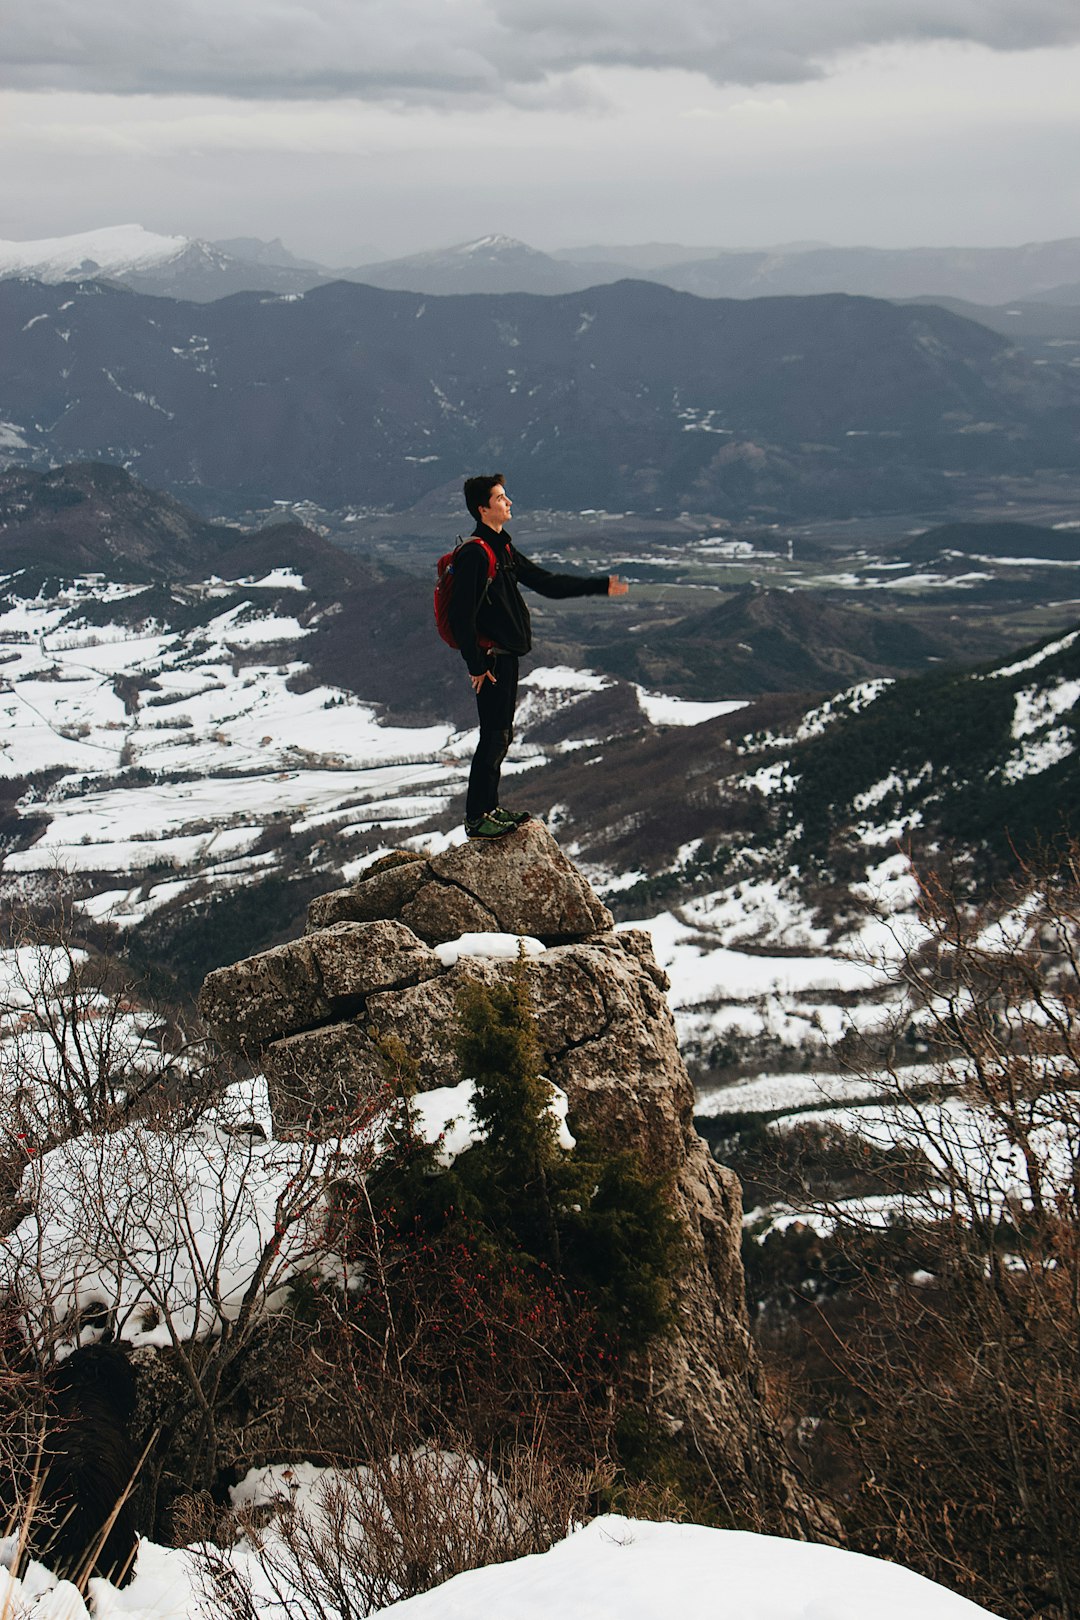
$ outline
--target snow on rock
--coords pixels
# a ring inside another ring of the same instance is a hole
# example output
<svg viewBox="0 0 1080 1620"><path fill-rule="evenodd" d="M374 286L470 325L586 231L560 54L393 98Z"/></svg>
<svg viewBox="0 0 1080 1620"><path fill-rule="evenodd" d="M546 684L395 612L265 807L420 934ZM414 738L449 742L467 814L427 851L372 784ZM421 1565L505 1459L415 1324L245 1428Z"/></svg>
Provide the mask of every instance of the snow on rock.
<svg viewBox="0 0 1080 1620"><path fill-rule="evenodd" d="M397 1620L488 1620L492 1615L534 1620L658 1620L677 1612L681 1620L717 1620L720 1615L746 1620L909 1620L987 1620L990 1612L899 1565L824 1545L686 1524L649 1523L606 1514L543 1554L467 1572L430 1592L393 1605L380 1612Z"/></svg>
<svg viewBox="0 0 1080 1620"><path fill-rule="evenodd" d="M530 936L493 932L476 932L463 934L454 940L439 944L434 947L434 953L446 967L451 967L463 957L476 957L500 960L516 959L523 950L526 956L542 955L545 949L541 941Z"/></svg>

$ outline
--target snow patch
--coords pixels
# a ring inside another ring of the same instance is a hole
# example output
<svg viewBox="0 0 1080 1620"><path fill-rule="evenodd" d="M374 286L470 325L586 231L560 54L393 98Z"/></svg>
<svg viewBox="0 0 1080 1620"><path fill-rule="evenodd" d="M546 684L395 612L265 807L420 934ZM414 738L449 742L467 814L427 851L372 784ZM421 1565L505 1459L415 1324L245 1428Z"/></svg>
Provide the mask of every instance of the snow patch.
<svg viewBox="0 0 1080 1620"><path fill-rule="evenodd" d="M618 1616L620 1620L653 1620L676 1611L682 1620L716 1620L720 1614L746 1620L825 1620L911 1620L993 1620L988 1611L901 1566L826 1545L688 1524L650 1523L605 1514L545 1553L460 1574L435 1590L395 1604L381 1612L394 1620L476 1620L482 1616L512 1616L514 1620L590 1620Z"/></svg>
<svg viewBox="0 0 1080 1620"><path fill-rule="evenodd" d="M414 1129L423 1140L437 1146L438 1161L443 1168L449 1167L457 1156L486 1137L476 1118L474 1108L475 1086L473 1080L467 1079L454 1086L438 1088L413 1096L409 1105ZM545 1111L555 1125L557 1145L569 1152L576 1146L576 1140L569 1131L567 1117L569 1105L566 1093L550 1081L544 1081L550 1088L550 1100Z"/></svg>
<svg viewBox="0 0 1080 1620"><path fill-rule="evenodd" d="M1022 660L995 670L981 678L988 679L1005 679L1034 669L1046 661L1072 646L1080 635L1080 630L1072 632L1055 642L1049 644Z"/></svg>
<svg viewBox="0 0 1080 1620"><path fill-rule="evenodd" d="M544 953L545 947L537 938L497 932L474 932L463 934L454 940L438 944L432 949L445 967L451 967L464 957L473 957L497 960L516 960L523 949L525 956L536 956Z"/></svg>
<svg viewBox="0 0 1080 1620"><path fill-rule="evenodd" d="M692 701L649 691L640 686L635 686L639 704L652 725L658 726L693 726L722 715L734 712L749 706L746 700Z"/></svg>

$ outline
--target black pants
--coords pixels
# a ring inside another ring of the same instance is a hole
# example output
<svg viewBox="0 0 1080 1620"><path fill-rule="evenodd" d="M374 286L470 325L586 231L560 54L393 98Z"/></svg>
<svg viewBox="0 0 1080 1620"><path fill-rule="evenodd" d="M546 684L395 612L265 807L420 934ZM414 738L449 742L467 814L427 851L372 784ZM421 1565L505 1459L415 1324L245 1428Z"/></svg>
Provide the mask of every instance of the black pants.
<svg viewBox="0 0 1080 1620"><path fill-rule="evenodd" d="M465 813L467 821L477 820L498 805L501 768L513 737L513 725L517 699L519 659L516 655L494 653L489 655L489 667L496 678L494 682L485 681L476 696L480 732L470 771Z"/></svg>

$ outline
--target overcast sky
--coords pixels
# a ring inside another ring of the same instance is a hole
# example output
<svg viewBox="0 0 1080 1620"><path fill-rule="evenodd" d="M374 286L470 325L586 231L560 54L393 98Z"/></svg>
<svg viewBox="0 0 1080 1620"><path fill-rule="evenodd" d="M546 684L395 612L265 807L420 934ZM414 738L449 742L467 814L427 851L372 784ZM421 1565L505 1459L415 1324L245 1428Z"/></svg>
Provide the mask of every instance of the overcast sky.
<svg viewBox="0 0 1080 1620"><path fill-rule="evenodd" d="M880 245L1011 244L1080 234L1080 0L20 0L4 0L0 132L0 238L36 238L128 222L195 237L280 236L295 253L342 266L503 231L546 249L590 243L661 241L736 247L809 240Z"/></svg>

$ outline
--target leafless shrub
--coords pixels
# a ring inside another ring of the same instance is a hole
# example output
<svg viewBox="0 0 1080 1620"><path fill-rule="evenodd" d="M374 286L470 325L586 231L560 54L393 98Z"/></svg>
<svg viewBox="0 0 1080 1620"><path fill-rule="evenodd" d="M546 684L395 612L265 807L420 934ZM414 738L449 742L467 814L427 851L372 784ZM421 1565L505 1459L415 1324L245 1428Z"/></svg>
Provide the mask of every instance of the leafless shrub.
<svg viewBox="0 0 1080 1620"><path fill-rule="evenodd" d="M1074 843L1028 867L1011 890L975 906L940 879L923 884L920 937L904 943L894 976L902 995L893 1021L863 1043L860 1072L880 1085L886 1101L859 1126L875 1140L878 1197L817 1198L816 1226L793 1236L817 1263L816 1304L796 1313L798 1355L810 1379L794 1389L793 1429L825 1418L831 1430L830 1474L853 1546L905 1562L1015 1620L1075 1617L1080 1603L1080 846ZM912 1030L929 1061L912 1066Z"/></svg>
<svg viewBox="0 0 1080 1620"><path fill-rule="evenodd" d="M222 1083L200 1027L171 1009L149 1004L136 978L116 960L91 951L79 942L70 892L58 882L46 906L11 908L5 922L5 952L0 984L0 1059L4 1081L0 1095L0 1150L12 1165L82 1132L113 1129L133 1117L190 1112L203 1106L210 1091Z"/></svg>
<svg viewBox="0 0 1080 1620"><path fill-rule="evenodd" d="M234 1083L220 1058L174 1020L141 1000L128 975L80 947L67 904L60 898L46 924L23 916L11 936L6 1004L0 1010L0 1053L5 1067L0 1112L8 1179L0 1283L28 1349L43 1369L79 1345L113 1339L166 1352L171 1368L170 1422L183 1444L157 1448L140 1485L144 1518L154 1523L164 1469L176 1488L192 1488L215 1476L223 1407L242 1379L245 1361L268 1313L286 1306L292 1279L307 1269L334 1271L328 1223L338 1184L362 1176L375 1150L371 1125L385 1102L380 1096L355 1099L338 1113L331 1135L272 1141L253 1082ZM339 1255L337 1287L348 1283Z"/></svg>
<svg viewBox="0 0 1080 1620"><path fill-rule="evenodd" d="M362 1467L326 1475L304 1501L283 1500L269 1526L251 1512L238 1515L230 1528L243 1536L243 1554L205 1541L192 1550L202 1592L224 1620L270 1615L281 1620L360 1620L400 1599L427 1590L465 1570L547 1549L585 1514L591 1481L577 1471L553 1468L539 1436L532 1443L504 1452L496 1470L461 1451L421 1447L402 1453L380 1452Z"/></svg>

